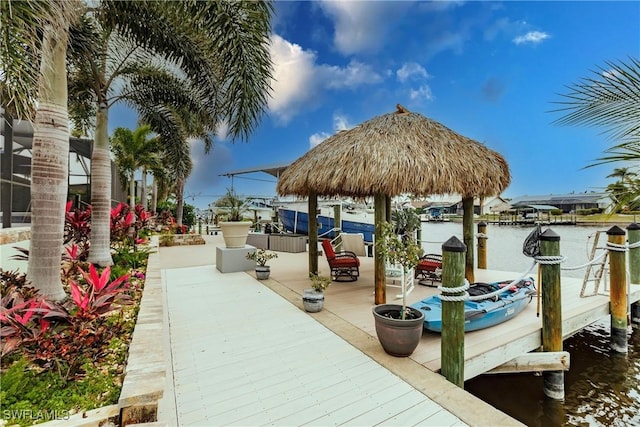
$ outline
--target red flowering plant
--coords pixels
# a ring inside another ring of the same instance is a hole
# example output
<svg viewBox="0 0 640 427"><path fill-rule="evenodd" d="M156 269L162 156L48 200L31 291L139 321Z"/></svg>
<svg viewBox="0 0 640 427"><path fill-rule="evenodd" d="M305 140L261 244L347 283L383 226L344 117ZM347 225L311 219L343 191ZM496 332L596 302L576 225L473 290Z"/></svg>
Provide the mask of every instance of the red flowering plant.
<svg viewBox="0 0 640 427"><path fill-rule="evenodd" d="M70 280L71 297L77 308L77 312L84 316L94 317L104 315L109 313L116 309L118 305L122 305L128 303L130 299L123 291L129 286L129 275L124 275L110 282L111 269L107 266L100 274L91 263L88 273L80 269L82 275L86 283L85 287L73 280Z"/></svg>
<svg viewBox="0 0 640 427"><path fill-rule="evenodd" d="M47 301L39 295L38 290L30 286L17 283L9 283L8 281L3 283L0 301L0 355L4 356L22 346L32 345L44 336L49 330L52 323L59 324L69 321L69 314L61 305Z"/></svg>
<svg viewBox="0 0 640 427"><path fill-rule="evenodd" d="M89 206L85 209L72 209L73 201L68 201L66 205L64 232L64 244L74 243L77 247L75 254L75 259L82 261L86 261L89 250L89 240L91 229L91 207Z"/></svg>
<svg viewBox="0 0 640 427"><path fill-rule="evenodd" d="M0 311L0 349L2 357L20 349L21 354L42 368L55 367L62 377L67 379L80 373L82 366L89 361L97 361L104 355L107 345L113 338L118 336L124 324L120 308L132 302L129 293L129 275L110 280L110 268L105 268L101 273L91 264L88 272L80 269L82 281L68 280L72 298L64 304L52 303L39 295L37 290L29 286L19 286L15 284L3 286ZM119 315L114 318L115 311ZM139 288L134 291L139 294Z"/></svg>
<svg viewBox="0 0 640 427"><path fill-rule="evenodd" d="M141 204L137 204L135 208L135 226L138 236L135 238L139 240L144 240L144 236L146 236L150 233L152 224L153 215L149 211L145 210ZM144 243L144 241L140 242L136 241L137 244Z"/></svg>
<svg viewBox="0 0 640 427"><path fill-rule="evenodd" d="M127 239L129 231L133 224L134 214L130 211L130 207L126 203L121 203L110 210L110 232L112 245L114 243L123 243Z"/></svg>

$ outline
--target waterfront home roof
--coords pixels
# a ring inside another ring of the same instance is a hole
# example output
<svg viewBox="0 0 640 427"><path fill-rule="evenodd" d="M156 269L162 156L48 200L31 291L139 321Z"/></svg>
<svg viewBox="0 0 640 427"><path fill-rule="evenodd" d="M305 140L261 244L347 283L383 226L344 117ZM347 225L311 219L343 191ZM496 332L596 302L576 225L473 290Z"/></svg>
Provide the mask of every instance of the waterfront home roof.
<svg viewBox="0 0 640 427"><path fill-rule="evenodd" d="M516 209L527 208L534 209L532 210L539 211L548 211L556 209L558 209L558 207L550 205L530 204L520 204L516 205L512 205L512 208Z"/></svg>
<svg viewBox="0 0 640 427"><path fill-rule="evenodd" d="M510 203L513 205L532 204L544 204L553 205L595 203L597 203L609 198L608 193L599 193L591 192L589 193L552 194L544 195L539 195L529 196L527 195L512 199Z"/></svg>

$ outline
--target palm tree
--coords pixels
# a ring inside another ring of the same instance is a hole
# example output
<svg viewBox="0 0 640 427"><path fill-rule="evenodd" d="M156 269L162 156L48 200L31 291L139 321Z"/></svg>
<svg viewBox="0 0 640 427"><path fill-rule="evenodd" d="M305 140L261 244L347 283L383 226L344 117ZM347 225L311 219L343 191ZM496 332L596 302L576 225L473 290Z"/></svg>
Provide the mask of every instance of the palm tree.
<svg viewBox="0 0 640 427"><path fill-rule="evenodd" d="M31 234L27 275L32 283L43 295L57 301L66 296L61 283L60 272L67 187L69 142L66 75L66 57L69 26L80 13L81 3L70 1L46 2L26 2L2 1L0 6L3 40L0 49L0 60L3 78L1 90L3 106L8 114L13 114L22 119L33 120L35 114L31 170L31 199L32 209Z"/></svg>
<svg viewBox="0 0 640 427"><path fill-rule="evenodd" d="M565 114L554 123L565 125L583 125L603 127L610 137L618 143L605 151L606 155L587 167L614 162L631 163L635 169L640 167L640 60L630 57L628 62L605 62L605 67L600 67L593 72L594 76L581 79L578 83L569 87L569 92L564 95L565 101L557 103L563 106L555 111ZM626 185L625 178L630 175L629 167L615 169L609 177L621 176L621 182L626 189L621 193L620 185L614 185L615 188L608 188L616 201L616 208L621 208L620 203L635 205L640 203L640 192L637 185ZM620 175L623 171L626 176Z"/></svg>
<svg viewBox="0 0 640 427"><path fill-rule="evenodd" d="M613 172L611 174L607 175L607 178L620 178L620 181L625 182L634 179L638 175L637 173L630 170L630 168L626 167L621 167L619 168L614 168Z"/></svg>
<svg viewBox="0 0 640 427"><path fill-rule="evenodd" d="M621 168L615 168L613 172L606 177L609 178L620 178L615 182L608 185L606 189L614 203L614 212L619 211L626 208L627 209L635 210L635 206L638 205L638 198L640 186L640 180L635 178L639 175L625 166Z"/></svg>
<svg viewBox="0 0 640 427"><path fill-rule="evenodd" d="M143 119L152 111L160 115L169 106L194 110L207 132L212 132L220 122L228 122L231 138L247 139L266 107L272 65L268 52L268 38L270 31L271 4L266 2L185 1L181 2L125 2L104 0L80 24L77 32L96 44L88 45L79 44L73 64L70 90L74 95L73 116L79 126L90 128L95 118L95 138L91 163L92 187L92 243L89 261L101 265L112 264L109 249L110 169L107 128L109 107L122 100L136 110ZM181 125L168 123L176 117L166 113L162 119L170 126L178 129Z"/></svg>
<svg viewBox="0 0 640 427"><path fill-rule="evenodd" d="M621 62L605 62L606 67L599 67L593 72L594 76L581 79L578 83L569 87L569 92L564 95L565 101L558 102L562 107L554 111L563 113L563 116L554 123L565 125L583 125L603 127L610 136L621 144L640 144L640 60L633 58L629 58L629 63Z"/></svg>
<svg viewBox="0 0 640 427"><path fill-rule="evenodd" d="M149 167L154 167L160 163L160 157L158 153L158 137L149 138L149 135L153 133L149 125L143 125L133 131L129 129L120 127L115 129L111 139L111 145L122 182L124 183L128 182L129 186L131 212L135 212L135 174L138 169Z"/></svg>

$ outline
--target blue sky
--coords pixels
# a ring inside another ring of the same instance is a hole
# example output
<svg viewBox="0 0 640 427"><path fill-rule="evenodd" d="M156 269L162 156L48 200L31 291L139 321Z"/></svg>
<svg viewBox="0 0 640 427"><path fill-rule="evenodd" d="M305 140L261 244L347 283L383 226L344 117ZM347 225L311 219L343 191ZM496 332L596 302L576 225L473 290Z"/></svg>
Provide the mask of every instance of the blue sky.
<svg viewBox="0 0 640 427"><path fill-rule="evenodd" d="M561 115L551 112L570 86L606 63L640 56L640 2L590 1L559 2L525 1L490 2L478 1L399 2L395 1L276 1L271 50L275 71L268 111L248 142L234 142L218 137L212 151L206 156L199 142L191 145L195 166L184 191L188 203L204 208L231 187L231 179L219 175L230 171L296 160L312 147L339 130L351 128L371 118L394 111L397 102L503 154L509 165L513 181L502 195L509 197L538 194L599 191L613 180L606 178L615 165L583 169L613 144L598 128L559 126L551 123ZM259 173L234 178L234 188L241 195L275 195L275 178ZM135 127L135 117L121 108L111 110L110 129L120 126Z"/></svg>

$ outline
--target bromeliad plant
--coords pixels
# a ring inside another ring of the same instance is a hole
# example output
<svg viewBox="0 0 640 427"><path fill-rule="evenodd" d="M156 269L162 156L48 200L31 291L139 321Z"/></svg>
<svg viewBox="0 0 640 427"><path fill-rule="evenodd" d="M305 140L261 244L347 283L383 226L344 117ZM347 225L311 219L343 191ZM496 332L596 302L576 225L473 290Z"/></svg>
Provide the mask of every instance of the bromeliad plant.
<svg viewBox="0 0 640 427"><path fill-rule="evenodd" d="M130 300L129 296L124 293L128 286L129 275L122 276L110 282L110 274L111 270L108 266L99 274L95 267L91 264L88 273L81 269L82 275L87 285L83 286L73 280L70 281L71 296L77 307L78 313L83 316L93 317L97 317L105 315L113 311L119 306L128 304Z"/></svg>
<svg viewBox="0 0 640 427"><path fill-rule="evenodd" d="M15 284L3 284L0 312L0 322L1 354L3 358L19 350L24 357L42 368L55 368L64 381L80 373L82 365L99 360L110 340L118 336L121 328L121 322L114 322L112 314L131 302L131 297L128 293L130 276L126 275L110 281L110 268L106 268L100 273L91 265L88 273L80 269L84 281L80 282L70 279L71 300L63 304L53 303L40 296L37 290L17 280Z"/></svg>
<svg viewBox="0 0 640 427"><path fill-rule="evenodd" d="M246 258L250 260L254 260L259 266L265 266L268 261L278 257L277 253L268 250L262 249L257 249L256 251L247 253Z"/></svg>
<svg viewBox="0 0 640 427"><path fill-rule="evenodd" d="M71 244L76 246L74 258L80 261L86 261L90 246L89 241L91 229L91 207L89 206L85 209L76 208L72 210L73 202L69 200L66 205L64 232L64 245Z"/></svg>

